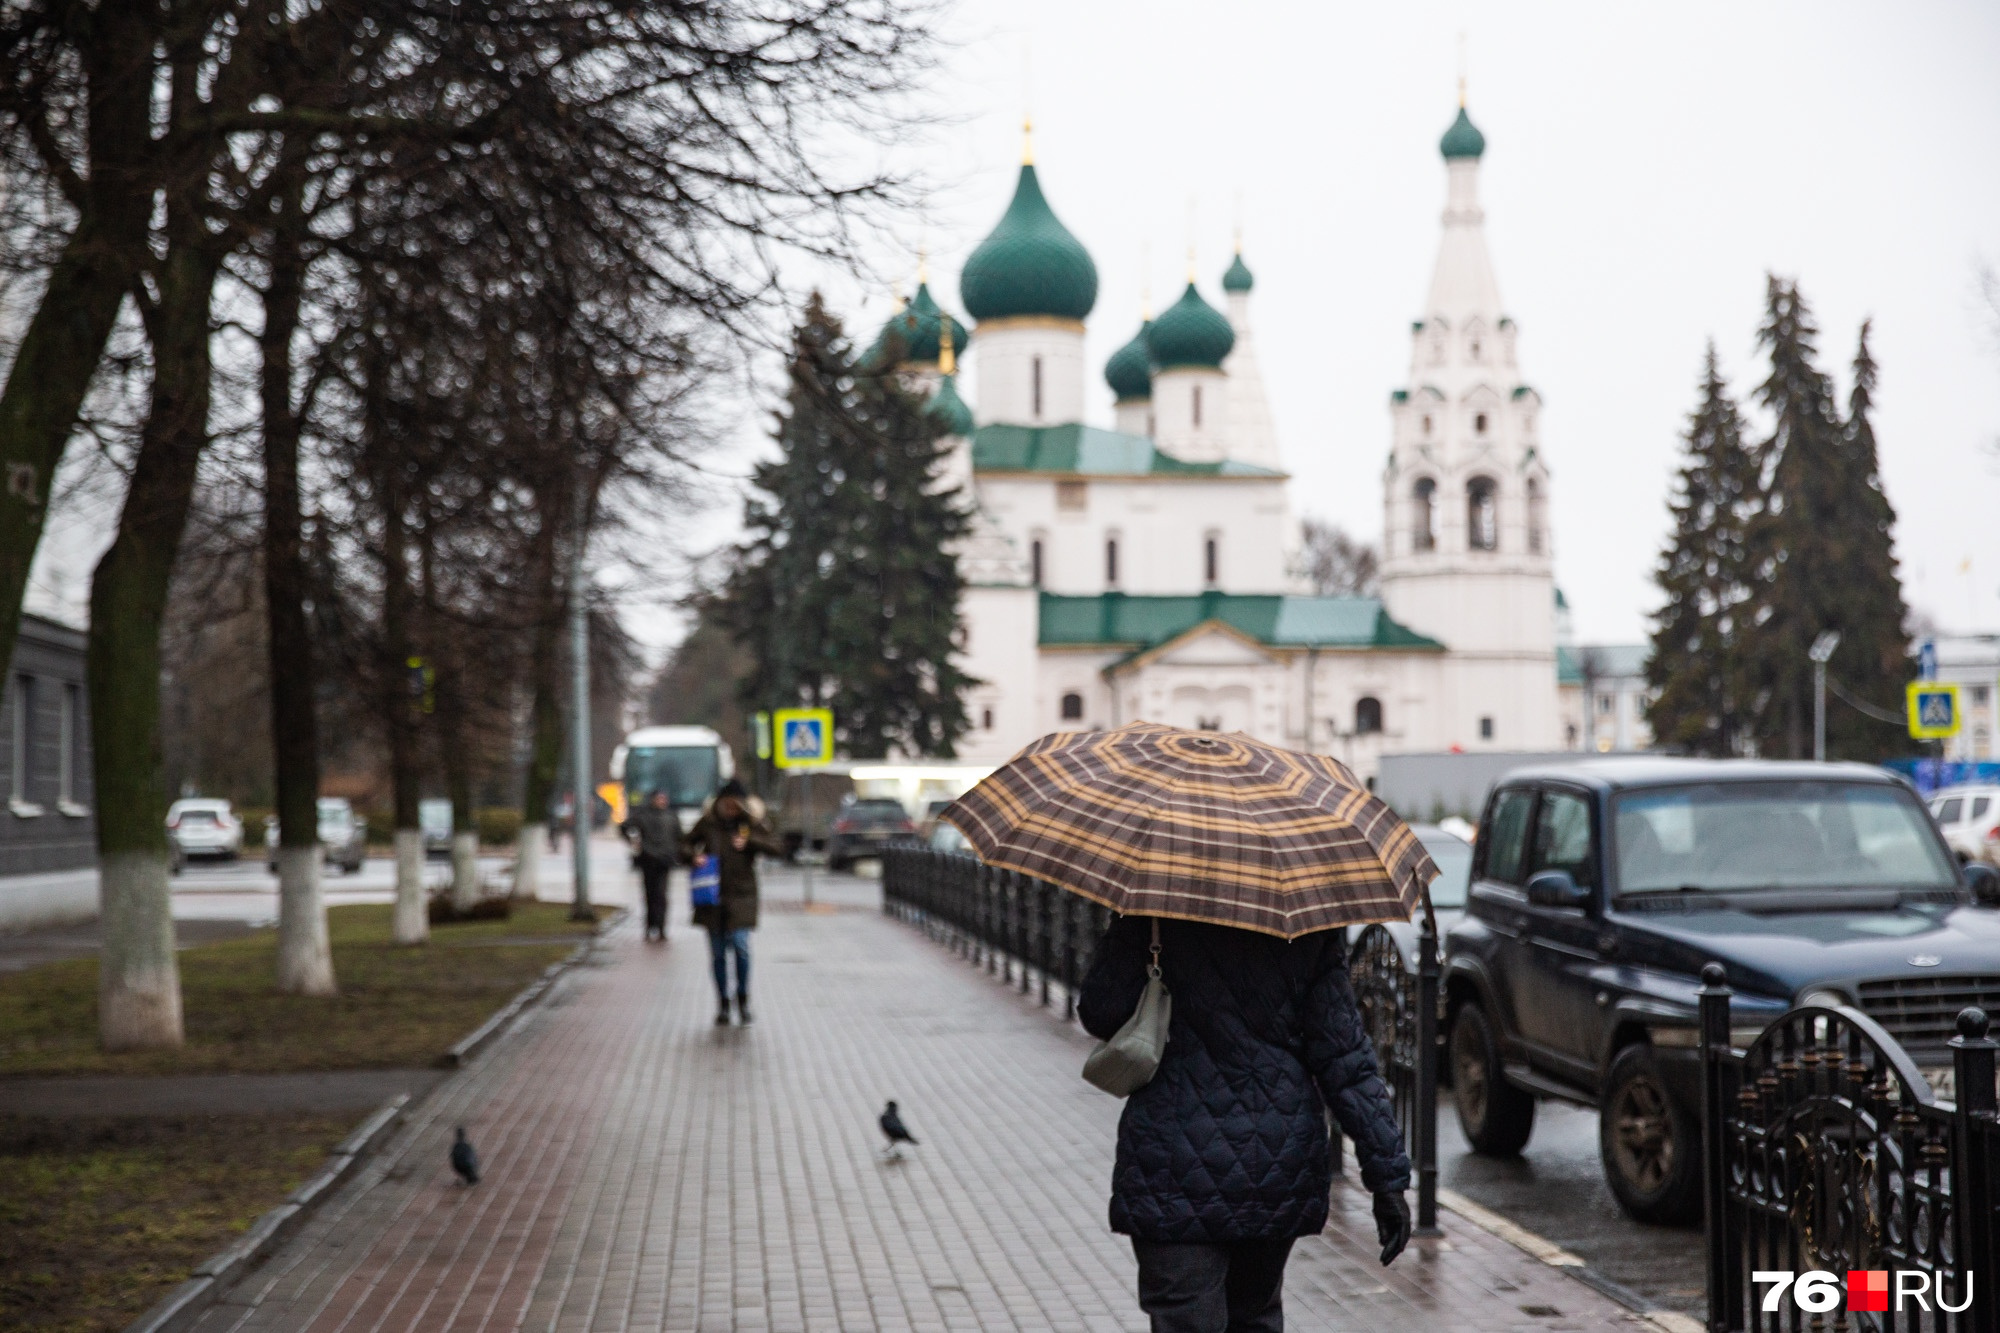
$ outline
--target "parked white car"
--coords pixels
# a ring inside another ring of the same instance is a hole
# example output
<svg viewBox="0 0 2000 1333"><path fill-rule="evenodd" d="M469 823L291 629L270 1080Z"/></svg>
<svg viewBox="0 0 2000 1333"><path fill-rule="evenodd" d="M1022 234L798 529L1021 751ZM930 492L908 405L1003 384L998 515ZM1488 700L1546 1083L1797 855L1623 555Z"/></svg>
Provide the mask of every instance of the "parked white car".
<svg viewBox="0 0 2000 1333"><path fill-rule="evenodd" d="M169 808L166 825L172 857L171 868L177 873L190 858L235 860L241 852L243 840L242 826L229 800L212 798L189 798L175 801Z"/></svg>
<svg viewBox="0 0 2000 1333"><path fill-rule="evenodd" d="M1929 802L1929 808L1947 843L1961 862L1982 861L1992 864L2000 857L2000 785L1968 786L1943 789L1933 794Z"/></svg>
<svg viewBox="0 0 2000 1333"><path fill-rule="evenodd" d="M349 801L343 798L324 798L317 799L317 839L321 845L325 864L338 866L347 874L359 873L366 855L366 823L355 814ZM267 867L273 873L277 872L281 829L275 816L266 819L266 845Z"/></svg>

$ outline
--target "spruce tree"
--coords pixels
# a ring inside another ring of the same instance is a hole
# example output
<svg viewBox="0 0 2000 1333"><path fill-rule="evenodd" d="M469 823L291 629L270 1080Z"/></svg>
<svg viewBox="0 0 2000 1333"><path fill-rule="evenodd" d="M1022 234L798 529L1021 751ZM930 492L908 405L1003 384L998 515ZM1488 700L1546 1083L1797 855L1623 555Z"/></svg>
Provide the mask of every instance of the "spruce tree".
<svg viewBox="0 0 2000 1333"><path fill-rule="evenodd" d="M1831 381L1816 365L1818 330L1796 284L1769 279L1766 318L1758 337L1770 356L1771 372L1757 392L1773 419L1773 432L1763 450L1768 479L1766 504L1751 532L1759 579L1751 658L1760 692L1758 739L1763 754L1807 758L1811 753L1814 698L1809 646L1826 629L1842 634L1828 671L1848 692L1886 709L1895 706L1907 641L1902 630L1903 606L1888 535L1893 516L1875 470L1872 430L1867 429L1868 398L1874 375L1872 362L1865 363L1867 385L1858 382L1858 419L1866 444L1839 414ZM1864 716L1836 699L1828 703L1829 756L1878 759L1900 748L1895 727Z"/></svg>
<svg viewBox="0 0 2000 1333"><path fill-rule="evenodd" d="M1748 733L1749 705L1743 644L1749 595L1749 527L1760 499L1760 468L1743 439L1743 422L1723 377L1712 341L1705 354L1698 406L1690 416L1685 436L1686 456L1671 505L1673 532L1655 574L1665 600L1656 616L1647 671L1654 696L1647 718L1659 744L1694 754L1720 757L1736 754Z"/></svg>
<svg viewBox="0 0 2000 1333"><path fill-rule="evenodd" d="M1829 670L1847 692L1890 712L1899 712L1905 685L1912 676L1905 604L1892 542L1896 515L1883 487L1870 413L1878 371L1868 344L1872 321L1864 321L1858 334L1843 442L1848 512L1841 525L1841 536L1852 553L1845 579L1852 631L1857 637L1851 650L1845 639ZM1909 751L1910 742L1897 726L1869 717L1837 700L1828 703L1828 753L1853 758L1881 759Z"/></svg>
<svg viewBox="0 0 2000 1333"><path fill-rule="evenodd" d="M815 292L792 342L787 400L774 432L780 456L757 466L744 518L749 533L716 611L752 660L739 694L747 710L820 705L834 709L840 748L853 758L882 758L892 751L948 757L967 726L961 694L974 683L952 660L961 637L959 606L963 585L951 547L969 528L962 496L937 484L945 454L938 426L891 372L861 374L841 327Z"/></svg>

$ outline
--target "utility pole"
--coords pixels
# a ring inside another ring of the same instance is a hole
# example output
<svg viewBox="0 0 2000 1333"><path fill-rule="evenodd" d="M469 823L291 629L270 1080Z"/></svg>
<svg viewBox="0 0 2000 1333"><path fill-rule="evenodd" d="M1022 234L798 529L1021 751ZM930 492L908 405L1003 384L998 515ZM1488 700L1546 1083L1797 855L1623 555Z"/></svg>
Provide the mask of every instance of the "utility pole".
<svg viewBox="0 0 2000 1333"><path fill-rule="evenodd" d="M1826 758L1825 702L1826 696L1826 669L1828 661L1840 642L1841 636L1838 631L1828 630L1820 634L1809 649L1808 655L1814 666L1815 694L1814 723L1814 761L1824 763Z"/></svg>
<svg viewBox="0 0 2000 1333"><path fill-rule="evenodd" d="M590 836L594 801L591 780L590 689L586 587L587 506L583 465L579 459L575 467L574 531L570 580L570 623L572 666L573 901L571 920L595 920L589 889Z"/></svg>

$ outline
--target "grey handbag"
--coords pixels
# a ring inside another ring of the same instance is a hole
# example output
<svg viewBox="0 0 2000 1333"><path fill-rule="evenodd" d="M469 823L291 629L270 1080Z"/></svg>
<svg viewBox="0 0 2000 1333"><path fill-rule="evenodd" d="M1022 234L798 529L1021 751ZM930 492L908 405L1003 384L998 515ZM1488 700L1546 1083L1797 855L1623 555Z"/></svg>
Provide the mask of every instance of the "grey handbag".
<svg viewBox="0 0 2000 1333"><path fill-rule="evenodd" d="M1150 1081L1156 1072L1168 1040L1172 997L1163 982L1159 964L1160 946L1159 920L1155 918L1152 925L1151 960L1147 968L1148 980L1132 1016L1110 1040L1099 1044L1086 1061L1081 1074L1087 1082L1115 1096L1126 1098Z"/></svg>

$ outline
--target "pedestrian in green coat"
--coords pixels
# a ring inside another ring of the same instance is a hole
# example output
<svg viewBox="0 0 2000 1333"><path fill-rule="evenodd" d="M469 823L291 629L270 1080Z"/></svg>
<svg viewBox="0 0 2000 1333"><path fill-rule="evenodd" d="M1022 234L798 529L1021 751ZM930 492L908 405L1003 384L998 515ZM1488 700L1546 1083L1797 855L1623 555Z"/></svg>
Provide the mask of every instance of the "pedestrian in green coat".
<svg viewBox="0 0 2000 1333"><path fill-rule="evenodd" d="M719 871L718 901L693 908L694 922L709 932L714 977L718 999L717 1026L730 1023L728 963L732 955L735 961L737 1021L747 1026L752 1020L749 1003L749 932L757 925L760 896L755 862L758 853L781 857L785 850L766 824L740 781L732 778L722 786L713 802L683 839L683 852L698 869L712 859Z"/></svg>

